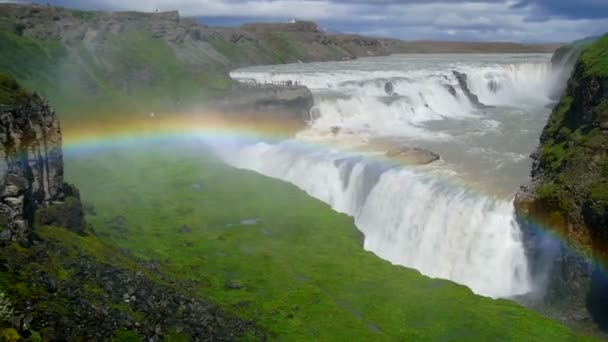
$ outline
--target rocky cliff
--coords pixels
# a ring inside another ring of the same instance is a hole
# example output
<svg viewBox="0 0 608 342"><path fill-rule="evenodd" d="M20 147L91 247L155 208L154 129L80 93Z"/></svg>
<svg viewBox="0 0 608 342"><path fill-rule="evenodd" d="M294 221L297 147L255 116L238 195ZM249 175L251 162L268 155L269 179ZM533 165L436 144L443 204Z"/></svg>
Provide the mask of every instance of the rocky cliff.
<svg viewBox="0 0 608 342"><path fill-rule="evenodd" d="M608 303L608 289L604 274L596 264L588 260L608 260L608 34L584 50L578 59L564 95L552 113L540 139L540 146L533 156L532 183L517 195L515 204L520 217L530 225L535 225L564 237L566 242L548 260L538 247L542 240L533 229L528 229L530 252L534 263L543 262L545 268L549 262L547 301L555 306L563 317L564 312L577 313L579 322L590 316L599 326L607 327L608 323L605 308Z"/></svg>
<svg viewBox="0 0 608 342"><path fill-rule="evenodd" d="M25 243L29 241L32 233L31 229L36 215L41 224L62 226L81 233L84 228L83 214L78 192L74 187L64 183L63 177L62 143L60 126L54 111L38 95L26 93L12 78L0 74L0 223L2 227L0 241L4 242L15 241Z"/></svg>

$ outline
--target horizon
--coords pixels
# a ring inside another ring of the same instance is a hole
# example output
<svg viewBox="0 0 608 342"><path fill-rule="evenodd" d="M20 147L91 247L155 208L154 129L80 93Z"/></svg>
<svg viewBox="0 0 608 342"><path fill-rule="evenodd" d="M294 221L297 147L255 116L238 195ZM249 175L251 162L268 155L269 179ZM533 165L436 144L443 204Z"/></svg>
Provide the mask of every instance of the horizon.
<svg viewBox="0 0 608 342"><path fill-rule="evenodd" d="M217 27L237 27L246 23L285 22L293 18L303 21L313 21L328 32L397 39L408 41L443 41L489 43L560 44L608 33L608 3L592 0L583 0L574 5L567 1L523 0L474 0L462 2L450 0L413 1L376 0L367 2L355 0L207 0L203 2L192 0L123 1L111 0L93 0L86 3L74 0L27 1L17 0L0 0L0 3L39 4L80 10L103 11L132 11L152 13L156 12L177 11L184 17L194 17L201 24Z"/></svg>

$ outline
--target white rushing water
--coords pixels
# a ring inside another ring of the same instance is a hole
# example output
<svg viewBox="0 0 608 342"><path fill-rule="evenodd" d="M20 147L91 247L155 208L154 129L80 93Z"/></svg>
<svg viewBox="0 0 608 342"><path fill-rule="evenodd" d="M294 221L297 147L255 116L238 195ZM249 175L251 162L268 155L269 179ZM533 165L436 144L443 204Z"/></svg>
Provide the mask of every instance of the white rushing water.
<svg viewBox="0 0 608 342"><path fill-rule="evenodd" d="M551 69L548 55L397 55L346 62L257 67L232 72L232 77L243 82L268 83L291 82L306 85L313 91L315 102L309 127L292 140L279 143L259 142L223 147L222 154L227 162L236 167L251 170L292 183L313 196L331 205L334 210L354 216L357 227L365 234L364 248L393 263L417 269L425 275L447 279L466 285L479 294L492 297L508 297L532 291L534 286L530 276L520 230L515 221L512 196L518 185L525 182L530 166L527 156L533 149L549 112L548 106L557 72ZM347 152L334 146L374 145L377 140L393 146L419 146L439 153L443 159L430 165L414 167L396 167L360 153ZM455 71L466 75L466 86L461 84ZM467 95L467 90L474 94L484 106L477 103Z"/></svg>

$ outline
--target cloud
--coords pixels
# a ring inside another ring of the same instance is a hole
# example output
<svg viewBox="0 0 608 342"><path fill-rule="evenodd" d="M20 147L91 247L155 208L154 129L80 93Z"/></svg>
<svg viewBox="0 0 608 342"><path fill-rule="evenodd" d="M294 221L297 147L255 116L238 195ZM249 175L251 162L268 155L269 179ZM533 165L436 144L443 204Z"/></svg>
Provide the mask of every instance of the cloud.
<svg viewBox="0 0 608 342"><path fill-rule="evenodd" d="M523 8L528 9L531 13L530 18L540 20L547 19L551 17L556 17L572 19L604 19L608 18L608 1L604 0L522 0L515 3L511 8Z"/></svg>
<svg viewBox="0 0 608 342"><path fill-rule="evenodd" d="M238 24L249 21L276 21L294 17L305 20L313 20L330 29L339 31L411 39L491 40L496 41L553 42L571 40L608 31L608 0L470 0L466 1L446 0L128 0L42 0L38 2L83 9L125 10L152 11L179 10L182 15L199 17L201 21L217 25Z"/></svg>

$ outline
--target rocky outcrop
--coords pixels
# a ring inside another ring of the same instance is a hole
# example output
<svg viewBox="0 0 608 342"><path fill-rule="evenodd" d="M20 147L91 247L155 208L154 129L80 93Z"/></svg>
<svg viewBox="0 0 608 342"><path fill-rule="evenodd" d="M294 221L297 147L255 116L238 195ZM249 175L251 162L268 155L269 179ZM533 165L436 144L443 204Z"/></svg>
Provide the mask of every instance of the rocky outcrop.
<svg viewBox="0 0 608 342"><path fill-rule="evenodd" d="M608 307L608 283L596 263L589 260L608 260L608 148L608 34L584 50L576 64L564 95L552 113L540 139L540 146L533 156L532 182L516 195L515 205L527 236L529 256L533 265L542 265L536 269L546 271L547 287L545 302L558 312L560 318L567 316L567 312L583 312L577 320L593 319L598 325L608 327L608 316L606 311L597 308ZM565 238L566 243L547 248L545 238L541 238L537 232L546 230Z"/></svg>
<svg viewBox="0 0 608 342"><path fill-rule="evenodd" d="M431 151L419 148L412 148L404 146L396 148L390 150L385 153L385 156L399 163L410 165L424 165L432 163L440 159L439 155Z"/></svg>
<svg viewBox="0 0 608 342"><path fill-rule="evenodd" d="M292 123L297 126L305 126L310 119L310 111L314 104L313 96L309 89L303 86L291 85L259 85L239 83L221 99L215 101L214 106L228 117L239 118L280 123Z"/></svg>
<svg viewBox="0 0 608 342"><path fill-rule="evenodd" d="M482 108L486 108L489 107L480 102L478 96L472 93L468 85L468 78L467 74L458 72L459 71L453 71L453 75L454 75L458 82L460 87L468 99L475 107ZM453 91L449 90L451 93Z"/></svg>
<svg viewBox="0 0 608 342"><path fill-rule="evenodd" d="M577 61L583 50L592 44L599 37L590 37L584 39L575 41L569 44L562 46L556 50L551 59L551 65L554 73L557 77L551 93L551 98L558 102L565 90L571 74L572 74Z"/></svg>
<svg viewBox="0 0 608 342"><path fill-rule="evenodd" d="M72 186L65 184L63 180L62 142L60 126L55 113L42 98L35 94L28 94L11 78L0 75L0 86L1 90L0 105L0 219L1 229L0 240L4 242L15 241L24 243L29 240L37 211L42 224L64 226L80 233L85 226L78 191Z"/></svg>

